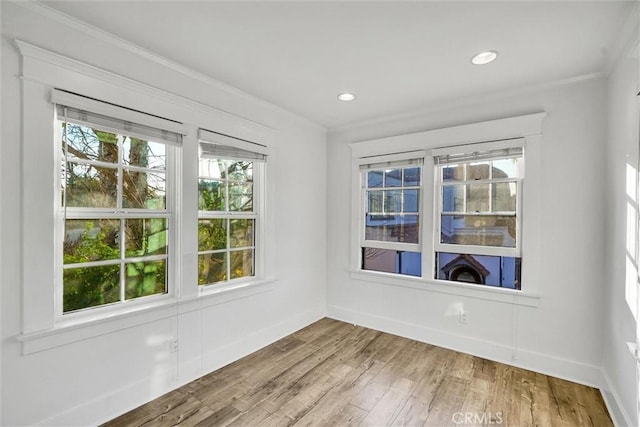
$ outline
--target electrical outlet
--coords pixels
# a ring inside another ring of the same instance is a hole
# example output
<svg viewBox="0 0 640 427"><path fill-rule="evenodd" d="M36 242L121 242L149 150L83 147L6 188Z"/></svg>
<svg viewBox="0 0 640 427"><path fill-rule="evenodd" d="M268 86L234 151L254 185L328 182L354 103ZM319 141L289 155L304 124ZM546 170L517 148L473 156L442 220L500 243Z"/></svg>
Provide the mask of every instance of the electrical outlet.
<svg viewBox="0 0 640 427"><path fill-rule="evenodd" d="M172 338L170 341L170 351L173 352L177 352L179 347L178 346L178 339L176 338Z"/></svg>
<svg viewBox="0 0 640 427"><path fill-rule="evenodd" d="M461 311L459 314L459 322L462 324L467 324L467 315L466 313Z"/></svg>

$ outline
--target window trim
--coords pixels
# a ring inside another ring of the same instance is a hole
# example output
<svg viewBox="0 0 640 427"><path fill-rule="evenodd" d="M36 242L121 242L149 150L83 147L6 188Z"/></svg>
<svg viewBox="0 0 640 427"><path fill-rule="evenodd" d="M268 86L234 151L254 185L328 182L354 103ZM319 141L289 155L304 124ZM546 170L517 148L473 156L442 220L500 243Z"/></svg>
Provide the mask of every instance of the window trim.
<svg viewBox="0 0 640 427"><path fill-rule="evenodd" d="M536 307L540 298L538 292L541 275L539 261L540 248L535 239L528 239L527 235L540 234L539 202L541 195L539 169L541 158L542 123L546 112L535 113L420 132L351 143L352 168L351 179L352 184L351 211L350 265L351 277L355 280L402 286L433 292L441 292L474 298L493 299L485 295L496 295L495 300ZM521 203L522 254L526 254L527 260L522 267L523 282L527 283L524 291L437 280L430 277L435 265L433 251L427 249L434 248L433 228L429 225L427 233L423 225L422 278L362 270L360 264L360 235L359 231L361 202L360 194L361 178L359 164L368 162L371 157L388 155L393 156L412 151L423 151L427 153L423 165L423 224L435 224L436 209L433 203L433 191L435 183L435 173L424 173L430 169L434 170L433 153L437 150L457 150L453 147L478 143L495 142L523 138L527 154L527 178L523 183ZM501 296L506 292L508 296Z"/></svg>

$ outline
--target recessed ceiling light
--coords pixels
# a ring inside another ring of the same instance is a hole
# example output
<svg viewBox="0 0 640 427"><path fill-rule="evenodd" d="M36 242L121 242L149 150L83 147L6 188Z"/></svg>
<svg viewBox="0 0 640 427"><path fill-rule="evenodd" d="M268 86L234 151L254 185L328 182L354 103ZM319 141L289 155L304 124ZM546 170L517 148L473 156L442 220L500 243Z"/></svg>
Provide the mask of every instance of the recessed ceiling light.
<svg viewBox="0 0 640 427"><path fill-rule="evenodd" d="M493 62L497 57L499 52L495 51L491 50L492 51L487 51L476 54L471 60L471 62L475 65L484 65Z"/></svg>
<svg viewBox="0 0 640 427"><path fill-rule="evenodd" d="M345 92L338 95L337 98L341 101L346 101L346 102L355 100L356 96L354 94Z"/></svg>

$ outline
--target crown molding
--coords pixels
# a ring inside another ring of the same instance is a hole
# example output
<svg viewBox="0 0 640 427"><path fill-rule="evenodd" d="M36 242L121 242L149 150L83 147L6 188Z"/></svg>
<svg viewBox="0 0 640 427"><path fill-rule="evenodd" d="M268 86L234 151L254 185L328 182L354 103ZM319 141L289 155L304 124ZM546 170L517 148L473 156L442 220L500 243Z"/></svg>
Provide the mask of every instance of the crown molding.
<svg viewBox="0 0 640 427"><path fill-rule="evenodd" d="M283 108L254 95L250 94L198 71L194 70L139 46L115 35L57 10L38 1L6 0L24 9L42 16L55 22L85 35L136 55L165 68L173 71L211 87L242 99L273 112L286 115L298 122L319 131L326 132L327 128L312 120Z"/></svg>

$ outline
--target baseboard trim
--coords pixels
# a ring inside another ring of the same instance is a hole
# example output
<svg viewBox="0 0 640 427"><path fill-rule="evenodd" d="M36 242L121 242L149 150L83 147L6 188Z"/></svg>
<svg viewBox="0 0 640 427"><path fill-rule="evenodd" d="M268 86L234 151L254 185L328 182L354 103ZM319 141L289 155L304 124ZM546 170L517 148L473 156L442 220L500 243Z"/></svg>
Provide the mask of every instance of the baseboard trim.
<svg viewBox="0 0 640 427"><path fill-rule="evenodd" d="M187 361L183 361L174 369L155 371L153 377L146 378L130 383L115 391L111 391L39 422L34 425L41 426L82 426L99 425L182 386L196 379L262 348L324 317L325 313L324 307L317 307L289 317L277 323L230 343L204 355L202 360L198 357Z"/></svg>
<svg viewBox="0 0 640 427"><path fill-rule="evenodd" d="M524 349L514 350L512 346L439 330L425 326L380 316L359 312L342 307L328 305L327 310L327 317L363 326L457 351L552 376L593 387L600 388L601 380L601 371L599 367Z"/></svg>
<svg viewBox="0 0 640 427"><path fill-rule="evenodd" d="M622 402L617 391L612 382L609 376L603 368L601 374L601 388L600 388L603 399L615 426L621 427L624 426L632 426L634 425L628 413L620 402Z"/></svg>

